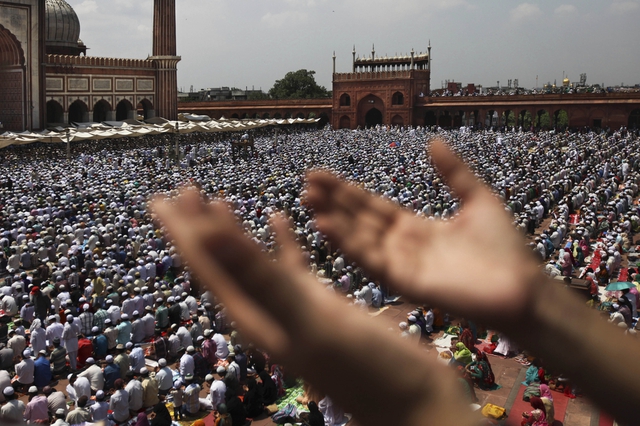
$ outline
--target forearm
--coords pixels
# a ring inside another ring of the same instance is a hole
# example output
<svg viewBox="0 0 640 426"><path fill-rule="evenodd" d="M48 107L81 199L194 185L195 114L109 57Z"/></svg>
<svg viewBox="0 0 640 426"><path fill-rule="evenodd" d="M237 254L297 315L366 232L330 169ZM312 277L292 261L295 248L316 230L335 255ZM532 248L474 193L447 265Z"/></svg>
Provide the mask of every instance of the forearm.
<svg viewBox="0 0 640 426"><path fill-rule="evenodd" d="M413 425L433 424L467 426L477 425L479 418L470 410L454 371L438 363L415 345L386 330L385 324L369 317L350 307L342 307L346 310L337 316L335 310L327 313L323 307L313 316L318 322L307 323L304 348L297 358L303 362L295 362L298 371L315 387L329 394L335 403L354 415L360 424L371 426L394 424ZM310 306L310 311L316 311Z"/></svg>
<svg viewBox="0 0 640 426"><path fill-rule="evenodd" d="M506 332L525 348L543 359L545 364L554 371L566 374L588 396L606 411L623 421L634 422L635 416L634 411L640 401L640 366L637 361L637 355L640 351L640 342L606 321L597 311L588 308L583 301L560 284L541 276L536 284L532 302L526 316L522 321L512 324Z"/></svg>

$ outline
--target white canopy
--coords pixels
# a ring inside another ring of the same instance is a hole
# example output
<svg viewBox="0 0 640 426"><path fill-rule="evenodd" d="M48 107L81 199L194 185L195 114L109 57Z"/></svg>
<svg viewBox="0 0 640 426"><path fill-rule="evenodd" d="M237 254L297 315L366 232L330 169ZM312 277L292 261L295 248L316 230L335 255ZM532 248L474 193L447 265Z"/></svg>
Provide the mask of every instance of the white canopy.
<svg viewBox="0 0 640 426"><path fill-rule="evenodd" d="M47 130L40 132L22 132L18 133L6 132L0 135L0 149L12 145L22 145L36 142L49 143L63 143L75 141L110 139L125 137L134 137L166 133L219 132L235 132L275 125L308 124L318 123L319 119L261 119L231 120L225 119L202 121L202 116L196 116L189 114L180 114L181 121L167 121L161 124L145 124L139 125L122 122L87 123L76 123L77 127L66 129L58 128L54 131ZM198 121L184 121L189 117L196 118Z"/></svg>

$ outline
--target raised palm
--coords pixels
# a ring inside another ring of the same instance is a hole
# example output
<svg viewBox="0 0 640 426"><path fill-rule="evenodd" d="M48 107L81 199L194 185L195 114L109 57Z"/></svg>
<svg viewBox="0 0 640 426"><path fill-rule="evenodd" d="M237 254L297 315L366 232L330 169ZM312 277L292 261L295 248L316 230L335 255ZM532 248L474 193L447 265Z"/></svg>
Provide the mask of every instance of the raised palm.
<svg viewBox="0 0 640 426"><path fill-rule="evenodd" d="M508 215L498 200L441 141L432 143L431 152L434 163L463 201L464 207L460 215L451 221L428 221L338 179L330 173L314 172L309 175L308 199L314 208L319 228L352 259L359 263L372 275L401 293L415 300L427 303L495 325L507 324L523 312L528 299L532 281L539 275L535 263L524 247L524 242L512 225Z"/></svg>

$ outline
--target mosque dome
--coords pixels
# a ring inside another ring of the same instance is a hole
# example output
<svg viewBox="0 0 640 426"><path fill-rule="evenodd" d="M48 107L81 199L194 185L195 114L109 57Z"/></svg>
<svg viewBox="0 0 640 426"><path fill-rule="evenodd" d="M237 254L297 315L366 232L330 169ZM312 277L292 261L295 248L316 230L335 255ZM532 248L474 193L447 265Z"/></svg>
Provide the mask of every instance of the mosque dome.
<svg viewBox="0 0 640 426"><path fill-rule="evenodd" d="M45 11L46 17L46 49L48 54L79 55L86 52L86 46L79 41L80 29L80 23L77 15L73 8L64 0L46 0L46 7Z"/></svg>

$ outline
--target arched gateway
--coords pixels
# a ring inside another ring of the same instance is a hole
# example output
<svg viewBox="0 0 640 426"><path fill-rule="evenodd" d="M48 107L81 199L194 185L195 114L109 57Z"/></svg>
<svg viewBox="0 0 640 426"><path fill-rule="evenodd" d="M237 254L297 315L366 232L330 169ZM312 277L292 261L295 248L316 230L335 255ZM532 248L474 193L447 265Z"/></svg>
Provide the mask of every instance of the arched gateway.
<svg viewBox="0 0 640 426"><path fill-rule="evenodd" d="M0 24L0 120L3 124L4 130L21 131L25 128L26 107L25 98L25 59L23 50L20 43L12 33Z"/></svg>
<svg viewBox="0 0 640 426"><path fill-rule="evenodd" d="M372 94L369 94L360 101L358 105L357 122L359 127L370 127L382 124L384 124L384 120L385 106L383 101L379 97Z"/></svg>

